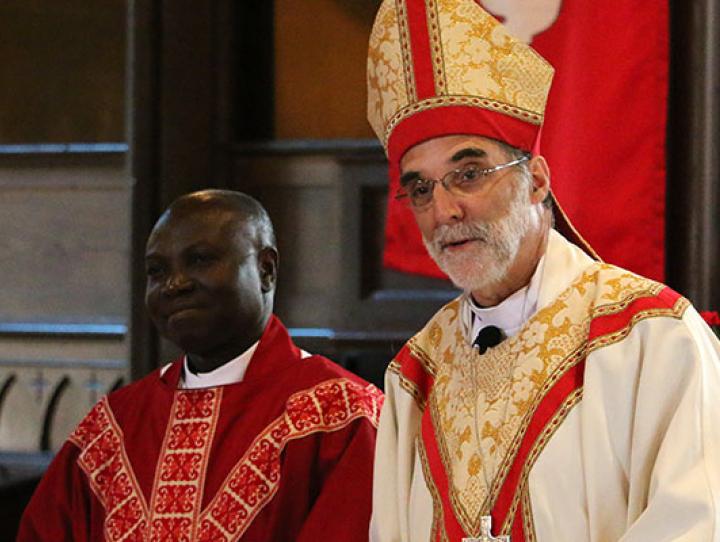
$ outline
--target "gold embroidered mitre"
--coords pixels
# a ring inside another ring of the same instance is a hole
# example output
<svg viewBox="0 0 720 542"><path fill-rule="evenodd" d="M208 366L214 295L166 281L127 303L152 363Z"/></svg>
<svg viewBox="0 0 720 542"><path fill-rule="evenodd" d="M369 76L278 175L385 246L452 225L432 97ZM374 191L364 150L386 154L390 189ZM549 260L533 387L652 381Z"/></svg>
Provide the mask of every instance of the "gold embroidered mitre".
<svg viewBox="0 0 720 542"><path fill-rule="evenodd" d="M384 0L379 8L370 39L368 63L368 120L387 151L392 171L408 148L428 139L450 134L471 134L494 138L524 150L537 152L547 98L554 71L552 66L527 45L511 36L501 24L472 0Z"/></svg>

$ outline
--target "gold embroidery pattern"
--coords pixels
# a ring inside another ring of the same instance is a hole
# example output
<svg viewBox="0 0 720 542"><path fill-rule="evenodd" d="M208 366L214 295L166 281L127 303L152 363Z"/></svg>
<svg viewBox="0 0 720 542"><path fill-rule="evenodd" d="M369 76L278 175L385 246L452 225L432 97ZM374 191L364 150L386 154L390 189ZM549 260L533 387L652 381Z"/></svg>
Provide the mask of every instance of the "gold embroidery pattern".
<svg viewBox="0 0 720 542"><path fill-rule="evenodd" d="M196 538L194 531L200 510L209 455L218 419L223 388L176 391L170 413L170 417L162 447L152 493L149 541L176 540L192 540Z"/></svg>
<svg viewBox="0 0 720 542"><path fill-rule="evenodd" d="M416 384L402 374L400 363L394 360L388 365L387 371L397 375L400 387L410 395L413 397L420 410L424 410L426 402L426 398Z"/></svg>
<svg viewBox="0 0 720 542"><path fill-rule="evenodd" d="M107 540L113 542L124 540L143 540L148 523L148 513L147 506L132 469L123 443L124 436L113 415L105 396L82 421L68 439L82 450L78 458L78 464L87 477L90 486L105 510L104 531Z"/></svg>
<svg viewBox="0 0 720 542"><path fill-rule="evenodd" d="M512 37L498 21L482 9L477 3L464 0L443 0L440 5L439 22L442 32L442 45L449 94L458 95L479 96L510 105L522 111L529 111L542 118L554 69L530 47Z"/></svg>
<svg viewBox="0 0 720 542"><path fill-rule="evenodd" d="M398 110L406 106L414 91L408 84L412 77L412 61L409 50L409 40L405 16L400 17L394 2L386 1L380 6L370 38L367 75L368 79L368 120L380 140L384 132L385 119L389 118Z"/></svg>
<svg viewBox="0 0 720 542"><path fill-rule="evenodd" d="M554 71L551 65L539 56L532 48L510 36L501 24L474 2L463 0L425 0L435 90L438 96L418 102L405 5L406 0L386 1L382 3L371 35L368 63L368 118L376 134L386 147L391 133L398 124L413 114L426 110L455 105L471 106L499 112L536 125L542 124L547 96Z"/></svg>
<svg viewBox="0 0 720 542"><path fill-rule="evenodd" d="M402 371L402 362L396 357L388 366L387 371L397 375L401 388L413 397L416 403L421 411L425 409L427 398L420 389L417 384L404 375ZM424 372L431 377L435 376L437 368L435 363L413 337L408 341L407 346L410 354L422 367ZM442 333L441 329L437 328L434 331ZM429 334L433 335L432 330Z"/></svg>
<svg viewBox="0 0 720 542"><path fill-rule="evenodd" d="M433 421L438 447L450 484L450 501L460 524L467 533L478 532L480 517L491 509L534 411L547 392L566 371L586 357L590 324L597 311L603 313L627 307L628 299L655 296L659 291L656 283L605 264L595 263L551 305L535 314L518 334L482 355L470 349L459 325L454 325L458 299L442 309L414 340L417 348L436 363L437 371L428 402ZM625 330L603 338L602 346L623 338L638 319L653 315L680 315L685 302L677 302L675 309L653 309L633 318Z"/></svg>
<svg viewBox="0 0 720 542"><path fill-rule="evenodd" d="M410 34L406 6L404 0L395 0L398 24L400 35L400 44L402 52L403 68L407 93L406 97L407 101L404 103L409 103L417 99L413 66L413 60L410 39Z"/></svg>
<svg viewBox="0 0 720 542"><path fill-rule="evenodd" d="M424 369L429 375L434 376L437 371L437 366L435 362L434 362L417 342L412 339L408 342L408 346L413 356L423 367Z"/></svg>
<svg viewBox="0 0 720 542"><path fill-rule="evenodd" d="M537 538L535 531L533 518L532 516L531 503L529 491L529 486L528 488L527 483L522 492L522 497L523 515L522 519L524 528L525 542L536 542Z"/></svg>
<svg viewBox="0 0 720 542"><path fill-rule="evenodd" d="M275 420L257 437L231 472L210 504L200 517L200 525L197 541L235 542L241 537L257 515L272 498L279 488L281 469L281 454L288 442L314 433L340 430L359 418L367 418L376 428L383 398L379 390L371 385L363 386L351 380L341 378L326 381L311 388L294 394L287 400L285 412Z"/></svg>
<svg viewBox="0 0 720 542"><path fill-rule="evenodd" d="M426 0L426 9L429 44L431 54L433 70L433 76L435 87L435 94L441 95L446 93L447 85L445 75L444 62L442 48L442 43L438 18L438 6L436 0Z"/></svg>

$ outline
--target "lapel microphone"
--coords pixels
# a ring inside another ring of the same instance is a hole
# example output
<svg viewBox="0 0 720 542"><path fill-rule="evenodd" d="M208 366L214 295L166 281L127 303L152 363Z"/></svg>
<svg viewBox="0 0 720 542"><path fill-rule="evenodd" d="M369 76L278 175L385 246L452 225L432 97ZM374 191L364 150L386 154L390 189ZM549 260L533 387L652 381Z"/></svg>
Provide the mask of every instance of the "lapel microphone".
<svg viewBox="0 0 720 542"><path fill-rule="evenodd" d="M505 335L501 329L493 325L489 325L481 329L478 334L473 343L473 347L478 348L480 354L484 354L488 348L494 347L505 339Z"/></svg>

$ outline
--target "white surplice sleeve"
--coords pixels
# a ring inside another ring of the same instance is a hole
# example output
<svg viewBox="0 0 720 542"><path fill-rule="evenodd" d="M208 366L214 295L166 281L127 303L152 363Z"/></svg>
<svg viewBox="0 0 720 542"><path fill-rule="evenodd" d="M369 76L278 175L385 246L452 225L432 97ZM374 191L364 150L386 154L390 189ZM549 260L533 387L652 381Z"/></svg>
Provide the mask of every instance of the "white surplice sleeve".
<svg viewBox="0 0 720 542"><path fill-rule="evenodd" d="M401 387L399 375L388 370L385 377L385 401L381 414L378 430L375 459L373 489L373 509L370 527L370 542L412 542L429 540L433 512L431 497L424 480L415 441L419 436L422 413L414 397Z"/></svg>
<svg viewBox="0 0 720 542"><path fill-rule="evenodd" d="M720 542L720 343L691 306L681 318L650 318L636 324L625 340L591 353L586 359L583 398L558 429L537 460L530 474L529 484L537 541L570 542L582 540L602 542Z"/></svg>

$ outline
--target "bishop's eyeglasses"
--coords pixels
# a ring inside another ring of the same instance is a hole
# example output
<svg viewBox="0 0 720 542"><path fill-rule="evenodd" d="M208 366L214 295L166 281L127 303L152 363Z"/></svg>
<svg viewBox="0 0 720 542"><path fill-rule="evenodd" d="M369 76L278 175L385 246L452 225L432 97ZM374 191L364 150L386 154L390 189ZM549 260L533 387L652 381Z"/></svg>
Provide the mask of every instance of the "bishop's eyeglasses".
<svg viewBox="0 0 720 542"><path fill-rule="evenodd" d="M433 199L434 187L439 183L450 193L457 196L465 196L481 188L492 173L514 166L529 160L530 156L524 156L509 162L488 168L480 168L476 163L469 163L460 168L450 171L440 179L425 179L419 178L413 179L400 188L394 198L401 200L406 198L411 206L417 209L422 209L430 205Z"/></svg>

